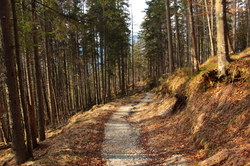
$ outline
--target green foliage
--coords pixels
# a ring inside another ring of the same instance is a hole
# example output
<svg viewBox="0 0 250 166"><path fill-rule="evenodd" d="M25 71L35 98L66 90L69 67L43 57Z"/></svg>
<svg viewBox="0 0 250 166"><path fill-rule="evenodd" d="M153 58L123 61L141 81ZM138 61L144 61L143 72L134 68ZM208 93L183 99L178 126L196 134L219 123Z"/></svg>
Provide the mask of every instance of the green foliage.
<svg viewBox="0 0 250 166"><path fill-rule="evenodd" d="M27 21L20 21L19 26L22 32L24 33L28 33L32 32L32 23Z"/></svg>

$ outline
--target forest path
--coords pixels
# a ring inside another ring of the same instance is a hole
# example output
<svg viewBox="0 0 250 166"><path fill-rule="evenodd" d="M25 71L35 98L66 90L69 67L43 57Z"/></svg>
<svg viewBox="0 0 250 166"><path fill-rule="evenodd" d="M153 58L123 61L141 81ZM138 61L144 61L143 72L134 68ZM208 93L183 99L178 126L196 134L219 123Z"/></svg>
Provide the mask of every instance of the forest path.
<svg viewBox="0 0 250 166"><path fill-rule="evenodd" d="M132 103L128 105L122 106L114 113L110 119L106 124L105 129L105 136L103 144L102 158L106 159L108 166L123 166L146 165L148 157L148 155L145 150L140 147L139 145L140 129L136 126L130 124L125 118L131 113L134 105L139 105L135 103ZM151 93L147 93L146 96L139 104L149 103L153 96Z"/></svg>

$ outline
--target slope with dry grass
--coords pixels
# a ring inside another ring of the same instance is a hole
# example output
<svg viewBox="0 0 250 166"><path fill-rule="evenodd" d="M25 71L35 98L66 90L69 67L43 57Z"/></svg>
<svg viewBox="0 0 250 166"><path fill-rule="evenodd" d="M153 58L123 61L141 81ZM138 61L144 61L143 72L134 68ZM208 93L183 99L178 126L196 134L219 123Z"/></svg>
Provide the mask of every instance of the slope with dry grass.
<svg viewBox="0 0 250 166"><path fill-rule="evenodd" d="M189 69L182 69L178 70L166 80L162 80L161 85L154 89L156 94L154 101L132 115L130 120L139 124L142 128L143 135L141 139L141 143L149 152L157 154L157 157L150 162L150 165L156 164L160 165L173 155L180 154L184 155L189 161L190 165L237 165L235 166L249 164L250 152L250 93L250 48L239 54L232 56L233 62L227 66L227 77L221 78L217 78L216 62L217 62L216 56L210 59L201 66L201 71L196 75L192 75Z"/></svg>

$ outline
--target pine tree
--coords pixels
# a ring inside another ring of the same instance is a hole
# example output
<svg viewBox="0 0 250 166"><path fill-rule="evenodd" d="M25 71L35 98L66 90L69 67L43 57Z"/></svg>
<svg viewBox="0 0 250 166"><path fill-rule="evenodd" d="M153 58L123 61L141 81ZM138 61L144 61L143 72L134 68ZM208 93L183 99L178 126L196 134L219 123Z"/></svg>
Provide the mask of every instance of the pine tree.
<svg viewBox="0 0 250 166"><path fill-rule="evenodd" d="M8 0L3 0L1 1L0 2L0 14L2 31L4 47L5 63L7 71L7 83L9 92L10 104L11 117L13 122L12 126L13 132L13 144L16 156L16 160L17 164L21 164L25 162L28 158L29 157L27 151L24 139L24 131L23 126L21 120L21 113L20 102L18 92L18 85L17 78L16 63L14 51L14 47L13 34L10 27L12 27L10 16L10 6Z"/></svg>

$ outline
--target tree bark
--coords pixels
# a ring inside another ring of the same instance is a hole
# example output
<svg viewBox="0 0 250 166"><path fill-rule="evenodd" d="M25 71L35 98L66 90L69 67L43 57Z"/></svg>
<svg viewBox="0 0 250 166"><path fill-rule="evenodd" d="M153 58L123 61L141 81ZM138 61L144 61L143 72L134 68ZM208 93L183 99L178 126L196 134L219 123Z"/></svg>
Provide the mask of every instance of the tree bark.
<svg viewBox="0 0 250 166"><path fill-rule="evenodd" d="M235 53L236 50L236 39L237 41L236 34L236 23L237 19L236 21L237 17L237 0L233 0L233 6L234 12L233 10L234 13L232 19L233 25L232 25L233 39L232 37L233 45L233 49Z"/></svg>
<svg viewBox="0 0 250 166"><path fill-rule="evenodd" d="M226 57L227 57L228 52L226 50L226 41L227 43L225 36L225 22L224 16L225 14L224 9L225 5L222 3L225 3L226 0L216 0L215 8L216 10L216 18L217 36L217 47L218 53L217 51L218 57L218 75L219 77L227 75L226 74L226 66L227 62L228 62Z"/></svg>
<svg viewBox="0 0 250 166"><path fill-rule="evenodd" d="M178 13L178 9L177 0L174 0L175 10L175 21L176 37L176 53L178 64L179 69L182 65L182 60L180 50L180 41L179 22Z"/></svg>
<svg viewBox="0 0 250 166"><path fill-rule="evenodd" d="M215 56L215 52L214 45L213 37L212 28L213 28L211 24L209 13L207 0L205 0L205 4L206 12L207 20L208 24L209 36L210 41L211 53L212 56ZM213 15L212 16L213 18Z"/></svg>
<svg viewBox="0 0 250 166"><path fill-rule="evenodd" d="M22 109L23 111L24 121L26 134L27 150L29 157L33 157L32 150L32 144L31 137L32 139L31 133L29 121L27 105L26 99L26 95L24 83L25 82L24 78L24 74L22 66L22 58L20 53L19 38L18 27L17 23L16 10L16 5L15 0L11 0L12 7L13 21L14 34L15 44L15 51L17 60L19 84L20 93Z"/></svg>
<svg viewBox="0 0 250 166"><path fill-rule="evenodd" d="M44 109L44 99L43 95L42 78L41 67L39 55L38 41L37 36L37 28L35 24L33 26L33 35L34 53L35 59L36 75L37 85L38 103L38 118L39 136L39 140L41 141L45 140L45 128ZM32 17L34 22L36 22L37 17L36 14L36 4L35 0L32 0Z"/></svg>
<svg viewBox="0 0 250 166"><path fill-rule="evenodd" d="M7 138L5 130L4 132L4 127L5 121L4 123L4 119L3 115L4 117L4 113L1 101L0 102L0 135L2 135L2 143L3 141L6 145L8 143L8 139Z"/></svg>
<svg viewBox="0 0 250 166"><path fill-rule="evenodd" d="M131 8L131 19L132 29L131 38L132 42L131 49L132 63L132 88L134 91L135 87L135 64L134 49L134 24L133 15L133 11Z"/></svg>
<svg viewBox="0 0 250 166"><path fill-rule="evenodd" d="M247 47L250 46L250 0L248 0L247 5Z"/></svg>
<svg viewBox="0 0 250 166"><path fill-rule="evenodd" d="M199 71L199 62L197 52L197 50L195 31L193 17L193 11L192 2L193 1L189 0L188 8L189 14L188 12L189 18L189 22L191 37L191 56L192 66L193 72L195 72Z"/></svg>
<svg viewBox="0 0 250 166"><path fill-rule="evenodd" d="M170 14L170 7L169 0L165 0L166 17L167 31L167 36L168 42L167 40L168 45L168 49L169 65L169 71L171 74L174 70L174 67L173 52L172 35L171 21Z"/></svg>
<svg viewBox="0 0 250 166"><path fill-rule="evenodd" d="M7 0L1 0L0 3L0 16L1 22L2 32L4 47L5 63L7 71L7 83L9 92L10 104L10 108L12 120L13 122L12 126L13 132L13 144L15 152L16 160L17 164L21 164L25 162L28 158L28 155L24 139L24 131L23 126L21 120L21 113L20 102L18 92L18 84L17 80L16 63L15 59L14 48L13 35L10 27L12 27L10 17L10 10L9 1Z"/></svg>

